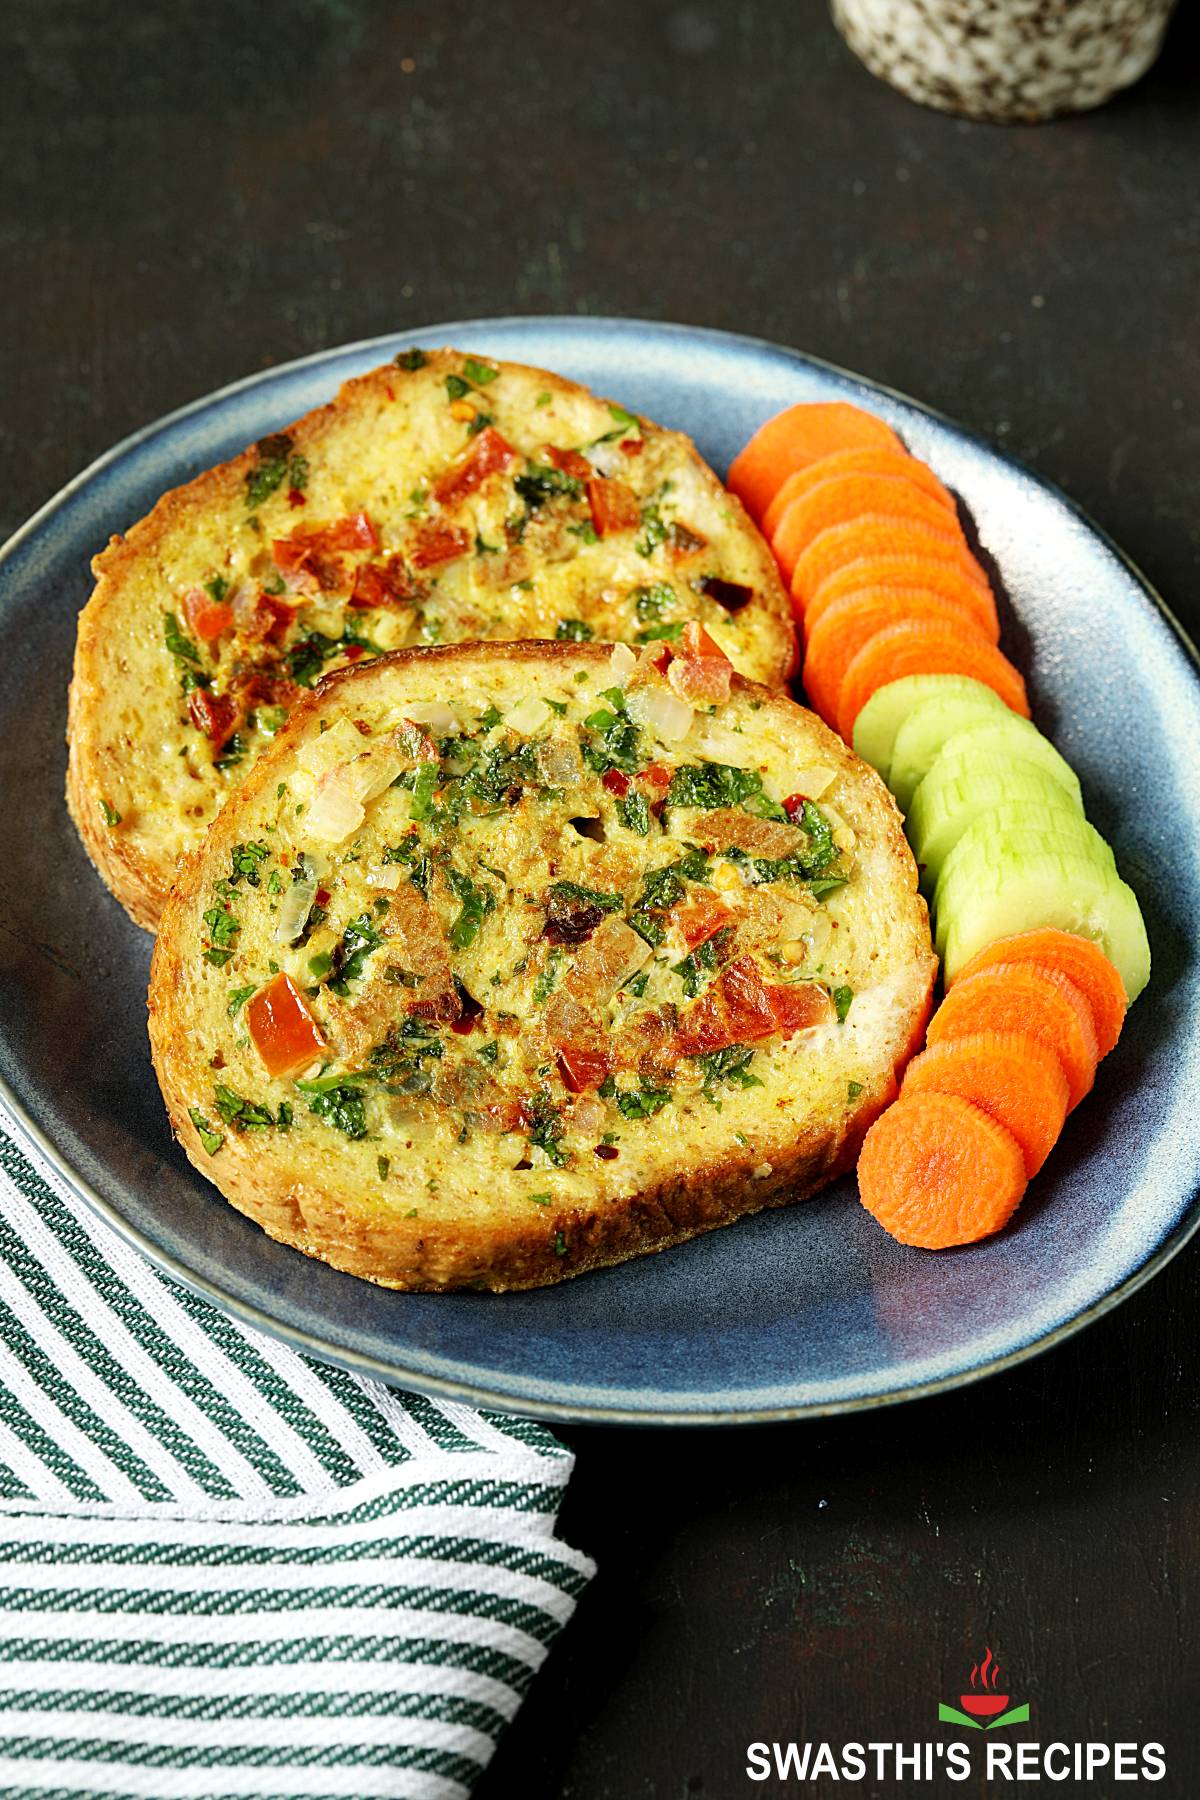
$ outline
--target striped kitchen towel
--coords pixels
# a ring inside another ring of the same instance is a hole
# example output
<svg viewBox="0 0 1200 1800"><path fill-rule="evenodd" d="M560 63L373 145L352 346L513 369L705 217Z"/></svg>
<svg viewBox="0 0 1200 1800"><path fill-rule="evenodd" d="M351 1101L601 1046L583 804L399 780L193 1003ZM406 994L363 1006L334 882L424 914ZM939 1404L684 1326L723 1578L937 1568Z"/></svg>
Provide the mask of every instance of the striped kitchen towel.
<svg viewBox="0 0 1200 1800"><path fill-rule="evenodd" d="M47 1163L0 1131L0 1794L8 1799L267 1800L446 1800L467 1795L593 1570L590 1561L555 1537L556 1512L573 1460L548 1432L530 1422L398 1392L300 1355L241 1325L154 1270L74 1198Z"/></svg>

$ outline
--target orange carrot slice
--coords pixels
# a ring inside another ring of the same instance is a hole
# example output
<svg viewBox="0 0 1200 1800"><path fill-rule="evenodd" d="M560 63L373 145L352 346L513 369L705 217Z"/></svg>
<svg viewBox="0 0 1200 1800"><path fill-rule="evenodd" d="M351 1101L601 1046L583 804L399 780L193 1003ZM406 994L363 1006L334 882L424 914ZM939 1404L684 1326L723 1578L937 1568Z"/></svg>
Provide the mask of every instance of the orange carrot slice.
<svg viewBox="0 0 1200 1800"><path fill-rule="evenodd" d="M952 630L990 641L976 616L941 598L911 594L903 598L885 591L866 595L851 595L827 608L807 635L802 680L812 708L827 722L836 723L841 684L850 663L870 638L883 629L902 622L946 623Z"/></svg>
<svg viewBox="0 0 1200 1800"><path fill-rule="evenodd" d="M908 579L884 578L878 581L851 576L851 571L874 568L880 564L865 561L852 564L823 583L807 604L803 617L805 629L811 632L826 609L844 599L866 593L895 595L899 604L903 596L918 594L938 597L972 615L992 641L997 641L999 634L998 614L992 592L976 579L966 576L955 564L915 559L894 559L909 562ZM889 559L879 559L886 571Z"/></svg>
<svg viewBox="0 0 1200 1800"><path fill-rule="evenodd" d="M983 1032L1021 1032L1038 1038L1058 1056L1069 1088L1069 1108L1076 1106L1093 1085L1099 1052L1091 1011L1081 990L1063 974L1031 964L995 964L968 978L956 981L933 1017L926 1038L931 1045Z"/></svg>
<svg viewBox="0 0 1200 1800"><path fill-rule="evenodd" d="M855 720L865 703L878 688L910 674L952 673L971 677L992 688L1009 707L1022 716L1030 717L1024 679L1002 652L976 632L972 634L945 623L915 622L891 626L876 633L858 652L844 675L837 708L837 729L847 743L851 742Z"/></svg>
<svg viewBox="0 0 1200 1800"><path fill-rule="evenodd" d="M1069 979L1083 994L1091 1010L1101 1059L1108 1054L1118 1041L1128 1006L1124 986L1118 971L1095 942L1076 934L1045 927L999 939L978 952L956 975L955 983L997 963L1028 963L1055 970Z"/></svg>
<svg viewBox="0 0 1200 1800"><path fill-rule="evenodd" d="M1057 1054L1037 1038L1022 1032L980 1032L932 1044L909 1064L901 1089L902 1096L928 1090L958 1095L978 1106L1010 1131L1021 1146L1029 1179L1039 1171L1062 1130L1069 1104L1069 1088Z"/></svg>
<svg viewBox="0 0 1200 1800"><path fill-rule="evenodd" d="M872 475L845 475L817 485L791 502L782 515L769 541L786 580L790 582L800 555L817 536L831 527L868 516L910 520L952 534L960 529L957 514L905 477Z"/></svg>
<svg viewBox="0 0 1200 1800"><path fill-rule="evenodd" d="M802 617L809 598L826 579L848 563L867 558L903 556L931 556L956 563L965 574L982 574L958 525L937 528L917 521L870 515L829 527L812 540L798 559L791 579L791 594L794 608Z"/></svg>
<svg viewBox="0 0 1200 1800"><path fill-rule="evenodd" d="M873 415L845 402L797 404L772 417L756 432L735 459L728 473L727 486L738 496L754 518L760 520L778 488L793 471L834 451L879 444L902 451L903 445L889 426Z"/></svg>
<svg viewBox="0 0 1200 1800"><path fill-rule="evenodd" d="M1010 1131L978 1106L960 1096L928 1090L904 1096L877 1120L867 1133L858 1162L859 1193L863 1205L899 1243L927 1249L944 1249L975 1242L1003 1228L1024 1196L1027 1183L1023 1150Z"/></svg>
<svg viewBox="0 0 1200 1800"><path fill-rule="evenodd" d="M794 471L777 491L762 518L761 525L764 535L770 539L789 503L823 481L850 475L870 476L875 475L907 478L932 497L940 500L949 511L955 512L955 499L928 466L907 453L883 446L837 451Z"/></svg>

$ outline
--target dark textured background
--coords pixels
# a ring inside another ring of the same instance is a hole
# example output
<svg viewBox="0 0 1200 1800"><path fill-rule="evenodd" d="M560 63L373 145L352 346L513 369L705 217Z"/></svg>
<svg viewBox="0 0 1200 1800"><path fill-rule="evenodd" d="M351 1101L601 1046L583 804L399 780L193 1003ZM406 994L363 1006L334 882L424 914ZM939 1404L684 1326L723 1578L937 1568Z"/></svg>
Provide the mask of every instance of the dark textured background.
<svg viewBox="0 0 1200 1800"><path fill-rule="evenodd" d="M858 69L814 0L692 5L383 4L381 0L301 0L273 9L215 0L195 9L104 0L9 0L0 19L0 378L0 527L11 529L90 458L129 430L231 378L327 345L424 322L508 311L629 313L727 327L785 341L886 381L960 418L1056 480L1114 534L1194 629L1200 541L1200 123L1196 12L1177 22L1160 66L1139 88L1098 114L1048 127L1001 130L918 110ZM995 1647L1042 1737L1165 1740L1172 1797L1199 1793L1200 1418L1193 1352L1200 1258L1193 1246L1150 1288L1070 1345L966 1394L823 1424L712 1436L581 1429L563 1529L601 1560L601 1573L478 1790L482 1800L682 1800L775 1792L743 1778L744 1747L751 1738L924 1739L985 1641Z"/></svg>

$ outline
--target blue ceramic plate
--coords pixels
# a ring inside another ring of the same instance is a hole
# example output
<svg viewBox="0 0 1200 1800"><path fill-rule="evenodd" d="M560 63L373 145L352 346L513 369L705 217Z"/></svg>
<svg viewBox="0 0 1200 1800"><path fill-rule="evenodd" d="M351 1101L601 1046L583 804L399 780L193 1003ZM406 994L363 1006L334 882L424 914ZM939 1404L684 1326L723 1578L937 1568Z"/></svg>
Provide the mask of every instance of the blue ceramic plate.
<svg viewBox="0 0 1200 1800"><path fill-rule="evenodd" d="M1153 1274L1196 1228L1200 1179L1198 981L1193 946L1200 941L1200 692L1191 651L1139 574L1060 494L952 425L905 399L783 348L711 332L624 321L519 319L450 324L335 351L252 378L176 414L120 446L77 479L12 541L0 566L0 785L8 812L0 884L0 1068L15 1114L84 1197L154 1261L233 1312L320 1356L408 1385L551 1418L662 1422L766 1420L869 1406L971 1381L1077 1330ZM1029 677L1036 716L1080 773L1089 809L1145 906L1154 958L1154 980L1011 1228L980 1247L935 1257L895 1245L860 1209L850 1180L797 1208L763 1214L676 1249L541 1292L500 1297L395 1295L280 1248L224 1203L171 1143L148 1057L143 1006L150 942L123 917L90 869L62 807L65 700L77 611L89 592L88 559L110 534L144 514L159 493L329 398L338 383L418 340L546 365L692 435L719 471L764 418L791 401L846 398L882 414L962 497L1005 595L1005 644Z"/></svg>

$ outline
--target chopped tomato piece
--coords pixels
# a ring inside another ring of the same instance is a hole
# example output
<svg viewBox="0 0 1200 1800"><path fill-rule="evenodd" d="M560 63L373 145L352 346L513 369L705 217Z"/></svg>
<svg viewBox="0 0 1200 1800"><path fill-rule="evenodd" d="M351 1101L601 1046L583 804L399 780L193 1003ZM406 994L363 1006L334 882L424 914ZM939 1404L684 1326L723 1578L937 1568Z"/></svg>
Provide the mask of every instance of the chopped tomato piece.
<svg viewBox="0 0 1200 1800"><path fill-rule="evenodd" d="M479 488L490 474L506 469L516 456L516 451L493 426L486 426L475 438L466 454L442 474L434 484L433 492L440 504L459 499Z"/></svg>
<svg viewBox="0 0 1200 1800"><path fill-rule="evenodd" d="M546 445L546 456L553 465L562 472L576 479L587 482L594 476L595 472L590 462L579 451L572 449L564 449L551 445Z"/></svg>
<svg viewBox="0 0 1200 1800"><path fill-rule="evenodd" d="M197 687L189 694L188 703L189 715L194 726L215 746L223 745L234 731L238 716L238 708L228 697L213 694L210 690Z"/></svg>
<svg viewBox="0 0 1200 1800"><path fill-rule="evenodd" d="M733 912L713 895L699 894L685 906L674 909L672 919L678 927L689 950L693 949L733 922Z"/></svg>
<svg viewBox="0 0 1200 1800"><path fill-rule="evenodd" d="M263 591L258 595L250 627L251 636L270 643L280 643L286 636L294 617L294 609L284 601Z"/></svg>
<svg viewBox="0 0 1200 1800"><path fill-rule="evenodd" d="M184 612L188 625L197 637L206 642L213 642L232 626L234 616L232 608L222 601L215 601L203 587L189 589L184 598Z"/></svg>
<svg viewBox="0 0 1200 1800"><path fill-rule="evenodd" d="M682 558L693 554L707 547L707 539L703 536L679 521L674 521L669 528L667 538L667 546L673 557Z"/></svg>
<svg viewBox="0 0 1200 1800"><path fill-rule="evenodd" d="M808 802L808 796L798 792L786 797L782 802L783 808L789 819L795 821L802 813L804 807Z"/></svg>
<svg viewBox="0 0 1200 1800"><path fill-rule="evenodd" d="M641 454L644 447L644 440L638 437L621 440L618 447L624 454L632 456Z"/></svg>
<svg viewBox="0 0 1200 1800"><path fill-rule="evenodd" d="M326 1043L316 1022L287 974L281 972L255 994L245 1007L249 1034L269 1074L273 1077L286 1075L314 1061L326 1049Z"/></svg>
<svg viewBox="0 0 1200 1800"><path fill-rule="evenodd" d="M558 1051L558 1063L565 1084L569 1090L576 1093L598 1087L609 1071L608 1057L603 1050L592 1050L578 1045L565 1045Z"/></svg>
<svg viewBox="0 0 1200 1800"><path fill-rule="evenodd" d="M349 603L353 608L379 608L401 604L412 599L417 591L401 556L393 556L383 564L364 562L357 567Z"/></svg>
<svg viewBox="0 0 1200 1800"><path fill-rule="evenodd" d="M753 959L746 955L729 965L719 978L719 984L731 1033L730 1042L747 1042L772 1035L777 1027L772 1003Z"/></svg>
<svg viewBox="0 0 1200 1800"><path fill-rule="evenodd" d="M420 528L411 552L411 560L416 567L424 568L450 561L464 554L470 546L471 539L468 531L460 526L435 522L430 522Z"/></svg>
<svg viewBox="0 0 1200 1800"><path fill-rule="evenodd" d="M346 660L353 663L361 659L365 653L363 646L359 644L350 644L345 647L345 652Z"/></svg>
<svg viewBox="0 0 1200 1800"><path fill-rule="evenodd" d="M294 509L303 506L307 504L307 499L303 491L295 487L290 487L287 494L288 505Z"/></svg>
<svg viewBox="0 0 1200 1800"><path fill-rule="evenodd" d="M715 576L703 576L694 584L708 597L730 614L740 611L754 597L752 588L743 584L731 582Z"/></svg>
<svg viewBox="0 0 1200 1800"><path fill-rule="evenodd" d="M587 495L595 531L601 537L620 531L637 529L642 521L637 499L632 489L620 479L592 476L587 482Z"/></svg>
<svg viewBox="0 0 1200 1800"><path fill-rule="evenodd" d="M798 983L789 985L771 985L767 991L777 1030L782 1037L788 1038L800 1031L830 1022L835 1016L834 1005L827 991L816 983Z"/></svg>
<svg viewBox="0 0 1200 1800"><path fill-rule="evenodd" d="M319 527L294 531L289 537L272 541L272 553L277 565L284 570L298 565L306 555L322 555L359 549L377 550L381 544L376 529L366 513L360 512Z"/></svg>
<svg viewBox="0 0 1200 1800"><path fill-rule="evenodd" d="M690 704L719 704L729 699L731 684L732 666L722 650L702 627L693 621L684 626L681 642L681 649L672 660L667 672L668 683L679 696Z"/></svg>
<svg viewBox="0 0 1200 1800"><path fill-rule="evenodd" d="M607 770L602 778L602 784L606 790L620 797L627 795L631 784L630 776L615 768Z"/></svg>
<svg viewBox="0 0 1200 1800"><path fill-rule="evenodd" d="M664 765L654 762L638 773L637 779L653 789L665 793L670 784L672 777L671 770Z"/></svg>

